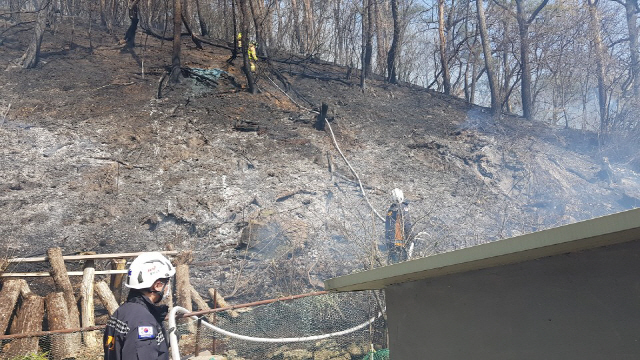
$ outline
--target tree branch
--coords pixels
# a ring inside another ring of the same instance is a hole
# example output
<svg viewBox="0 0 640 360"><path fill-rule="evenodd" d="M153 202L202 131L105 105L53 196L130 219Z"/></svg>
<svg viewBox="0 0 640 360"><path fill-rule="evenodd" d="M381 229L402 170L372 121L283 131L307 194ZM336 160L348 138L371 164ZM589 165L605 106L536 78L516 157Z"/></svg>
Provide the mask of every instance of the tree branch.
<svg viewBox="0 0 640 360"><path fill-rule="evenodd" d="M543 0L537 8L536 8L527 21L528 24L531 24L540 11L547 5L548 1L549 0Z"/></svg>
<svg viewBox="0 0 640 360"><path fill-rule="evenodd" d="M512 9L508 8L505 4L502 3L498 0L493 0L494 3L501 8L506 11L513 16L515 16L515 14Z"/></svg>

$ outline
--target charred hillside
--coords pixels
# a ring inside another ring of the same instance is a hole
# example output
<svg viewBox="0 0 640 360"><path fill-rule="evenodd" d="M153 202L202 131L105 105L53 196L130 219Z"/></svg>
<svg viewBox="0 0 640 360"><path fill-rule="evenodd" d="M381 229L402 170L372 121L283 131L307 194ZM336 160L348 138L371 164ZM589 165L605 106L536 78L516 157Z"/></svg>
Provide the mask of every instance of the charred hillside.
<svg viewBox="0 0 640 360"><path fill-rule="evenodd" d="M492 117L486 109L449 96L406 85L391 85L372 79L364 93L345 68L307 58L276 54L270 62L259 62L257 74L259 94L253 95L242 88L241 61L228 64L229 50L208 45L200 51L184 38L183 65L189 69L220 69L226 73L207 81L192 74L177 85L161 86L162 96L157 98L159 82L170 59L170 44L151 37L139 39L140 46L124 52L111 35L95 30L90 41L63 33L44 37L41 65L28 71L12 66L28 44L29 34L17 31L0 44L0 115L0 245L7 256L42 255L49 246L60 246L66 254L81 251L114 252L172 248L194 251L193 275L198 286L217 287L228 297L263 297L317 288L325 278L370 266L375 243L381 243L383 225L362 196L358 182L338 151L336 144L358 174L369 201L378 213L385 214L393 187L401 188L411 203L418 256L426 256L640 206L640 180L636 142L613 142L603 148L594 133L552 127L513 116ZM322 103L327 103L335 142L328 128L321 132L313 127ZM287 82L275 77L275 69Z"/></svg>

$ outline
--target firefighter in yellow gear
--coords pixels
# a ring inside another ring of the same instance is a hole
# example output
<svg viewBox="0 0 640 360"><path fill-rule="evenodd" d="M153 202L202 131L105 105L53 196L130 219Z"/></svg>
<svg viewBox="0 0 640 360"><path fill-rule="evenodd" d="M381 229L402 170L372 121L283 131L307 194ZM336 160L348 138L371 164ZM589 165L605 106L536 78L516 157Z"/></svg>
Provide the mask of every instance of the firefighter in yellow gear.
<svg viewBox="0 0 640 360"><path fill-rule="evenodd" d="M240 31L237 35L237 46L238 48L242 48L242 34Z"/></svg>
<svg viewBox="0 0 640 360"><path fill-rule="evenodd" d="M256 42L252 41L249 45L248 50L248 56L250 64L250 68L252 72L256 72L256 62L258 59L256 49L257 45Z"/></svg>

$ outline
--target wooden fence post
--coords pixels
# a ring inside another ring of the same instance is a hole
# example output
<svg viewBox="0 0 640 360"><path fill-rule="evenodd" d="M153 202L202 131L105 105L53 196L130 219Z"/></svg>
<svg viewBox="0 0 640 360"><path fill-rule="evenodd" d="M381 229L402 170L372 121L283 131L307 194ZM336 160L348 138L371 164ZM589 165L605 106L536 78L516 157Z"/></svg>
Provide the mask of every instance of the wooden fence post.
<svg viewBox="0 0 640 360"><path fill-rule="evenodd" d="M62 292L51 292L46 297L46 305L49 330L59 330L71 328L69 315L65 299ZM59 360L76 357L80 345L77 334L55 334L51 336L51 354L54 360Z"/></svg>
<svg viewBox="0 0 640 360"><path fill-rule="evenodd" d="M122 304L124 300L122 297L122 281L125 274L112 274L110 281L110 288L118 304ZM111 268L114 270L124 270L126 267L126 259L113 259L111 263Z"/></svg>
<svg viewBox="0 0 640 360"><path fill-rule="evenodd" d="M48 259L51 266L51 273L57 289L63 292L64 296L66 302L70 320L70 326L73 328L79 328L80 326L79 312L76 299L74 293L69 277L68 277L61 250L59 247L47 249L47 253Z"/></svg>
<svg viewBox="0 0 640 360"><path fill-rule="evenodd" d="M86 260L84 266L83 273L83 277L80 294L81 298L82 327L90 327L95 325L94 298L93 299L94 287L95 269L94 260ZM83 333L85 346L92 348L98 347L100 343L95 332L91 331Z"/></svg>
<svg viewBox="0 0 640 360"><path fill-rule="evenodd" d="M38 331L42 331L42 325L44 314L44 299L34 294L29 294L23 301L11 326L11 333L14 334L26 333ZM39 337L29 337L14 340L8 345L8 349L5 354L9 359L37 353L39 349L38 347Z"/></svg>
<svg viewBox="0 0 640 360"><path fill-rule="evenodd" d="M8 280L3 283L2 289L0 292L0 335L5 334L6 331L21 291L21 280Z"/></svg>
<svg viewBox="0 0 640 360"><path fill-rule="evenodd" d="M95 287L95 291L98 297L106 309L109 315L112 315L117 309L119 305L114 295L105 281L101 281L96 283Z"/></svg>
<svg viewBox="0 0 640 360"><path fill-rule="evenodd" d="M186 264L179 264L176 268L176 305L184 308L191 312L192 311L192 307L191 286L189 280L189 266ZM195 324L192 323L190 319L183 319L179 322L183 323L189 323L188 329L191 333L195 332Z"/></svg>

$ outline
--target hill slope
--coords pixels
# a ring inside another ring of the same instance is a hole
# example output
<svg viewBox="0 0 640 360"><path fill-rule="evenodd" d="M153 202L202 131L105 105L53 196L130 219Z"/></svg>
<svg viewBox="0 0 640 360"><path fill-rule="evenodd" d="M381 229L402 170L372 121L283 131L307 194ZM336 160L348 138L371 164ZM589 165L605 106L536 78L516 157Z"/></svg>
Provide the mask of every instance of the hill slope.
<svg viewBox="0 0 640 360"><path fill-rule="evenodd" d="M217 87L207 87L193 78L163 92L163 98L155 99L159 80L170 57L170 44L139 36L140 45L132 52L122 52L109 34L93 34L93 50L80 38L70 50L68 34L45 35L42 64L35 70L19 70L10 64L21 55L29 36L17 32L2 42L0 84L0 115L8 111L0 126L2 157L0 161L0 244L13 256L41 255L48 246L62 246L64 252L90 251L107 252L164 249L168 246L194 251L193 275L200 279L198 285L221 288L224 294L238 297L299 292L318 285L322 279L363 267L369 260L373 242L381 242L382 225L365 202L355 178L336 149L337 144L360 177L372 206L384 216L393 187L402 188L411 204L420 255L425 256L640 206L640 176L611 157L611 166L604 164L593 134L559 129L509 116L494 121L483 108L432 91L371 81L364 95L354 79L345 79L345 68L297 57L277 57L273 64L293 86L288 92L262 62L259 68L261 94L251 95L234 86L232 78L243 84L237 60L235 66L226 65L228 50L209 47L197 52L185 38L184 65L193 68L221 68L230 74L219 79ZM317 106L327 102L335 135L313 129Z"/></svg>

